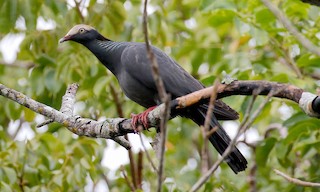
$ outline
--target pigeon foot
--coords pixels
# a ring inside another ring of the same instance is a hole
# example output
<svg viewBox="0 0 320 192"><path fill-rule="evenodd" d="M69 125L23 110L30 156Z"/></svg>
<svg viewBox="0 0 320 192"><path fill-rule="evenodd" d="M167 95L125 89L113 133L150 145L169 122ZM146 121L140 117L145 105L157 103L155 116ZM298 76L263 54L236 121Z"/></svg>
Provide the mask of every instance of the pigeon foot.
<svg viewBox="0 0 320 192"><path fill-rule="evenodd" d="M139 114L135 114L131 113L131 119L132 117L131 123L135 133L139 132L139 131L138 127L140 126L144 127L142 128L149 131L149 126L150 128L148 121L148 116L149 112L153 110L153 109L157 107L158 106L154 106L149 108L143 112Z"/></svg>

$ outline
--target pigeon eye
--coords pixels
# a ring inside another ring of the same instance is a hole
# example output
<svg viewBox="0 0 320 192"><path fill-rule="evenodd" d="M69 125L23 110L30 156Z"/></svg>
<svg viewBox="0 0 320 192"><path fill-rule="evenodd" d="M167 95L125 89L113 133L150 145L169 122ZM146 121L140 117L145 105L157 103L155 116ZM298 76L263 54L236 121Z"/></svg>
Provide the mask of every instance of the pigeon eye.
<svg viewBox="0 0 320 192"><path fill-rule="evenodd" d="M85 31L85 29L84 28L80 28L79 31L79 33L84 33Z"/></svg>

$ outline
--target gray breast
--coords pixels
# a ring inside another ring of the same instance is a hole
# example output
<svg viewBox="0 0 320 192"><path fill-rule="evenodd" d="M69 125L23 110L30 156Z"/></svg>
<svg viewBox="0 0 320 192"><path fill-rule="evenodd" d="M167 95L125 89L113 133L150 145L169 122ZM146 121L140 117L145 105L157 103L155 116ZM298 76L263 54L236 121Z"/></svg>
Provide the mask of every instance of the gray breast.
<svg viewBox="0 0 320 192"><path fill-rule="evenodd" d="M157 105L158 95L154 95L157 91L148 88L125 71L121 71L124 73L120 75L118 75L118 79L120 86L127 97L140 105L141 105L147 108Z"/></svg>

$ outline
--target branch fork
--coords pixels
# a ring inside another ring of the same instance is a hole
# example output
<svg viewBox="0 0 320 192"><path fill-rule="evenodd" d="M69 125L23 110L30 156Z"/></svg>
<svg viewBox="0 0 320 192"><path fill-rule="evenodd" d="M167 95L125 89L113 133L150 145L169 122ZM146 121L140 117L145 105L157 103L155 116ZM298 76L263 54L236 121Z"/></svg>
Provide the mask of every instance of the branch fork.
<svg viewBox="0 0 320 192"><path fill-rule="evenodd" d="M68 128L70 131L80 136L84 136L98 138L112 139L127 149L131 147L128 141L123 136L128 133L134 133L134 129L131 124L131 119L119 118L108 118L105 120L100 122L90 119L73 115L73 109L75 101L75 95L78 88L78 84L72 84L68 86L65 96L63 98L62 105L60 111L44 104L38 102L15 90L8 88L2 84L0 84L0 95L10 99L28 108L37 113L45 116L53 121L61 124ZM217 91L217 99L233 95L252 95L255 90L259 89L260 91L259 95L268 95L272 89L275 93L272 97L285 98L291 100L299 104L299 105L306 114L312 117L320 118L320 97L316 95L301 89L292 85L263 81L233 81L231 84L225 84L217 83L216 87ZM170 107L171 111L178 110L204 101L210 98L214 87L209 87L203 89L170 101ZM165 110L165 104L161 104L151 111L149 113L147 117L150 127L159 127L160 121Z"/></svg>
<svg viewBox="0 0 320 192"><path fill-rule="evenodd" d="M108 118L104 121L100 122L78 116L73 115L73 109L75 101L75 95L79 85L73 84L69 85L65 95L63 98L62 105L60 111L36 101L19 92L0 84L0 95L10 99L26 107L39 114L41 114L52 120L65 126L72 132L78 135L83 136L99 138L111 139L117 142L127 149L131 148L129 144L122 136L128 133L134 133L134 129L131 125L131 119L119 118ZM232 83L228 84L217 83L217 99L233 95L251 95L258 88L261 90L259 95L268 95L271 90L275 91L273 97L284 98L291 100L299 104L299 105L306 114L312 117L320 118L320 97L309 92L306 92L299 88L291 85L264 81L233 81ZM178 110L201 102L210 98L214 87L208 87L203 89L170 101L170 107L171 111ZM158 127L163 113L165 109L165 105L161 104L148 113L148 120L150 127Z"/></svg>

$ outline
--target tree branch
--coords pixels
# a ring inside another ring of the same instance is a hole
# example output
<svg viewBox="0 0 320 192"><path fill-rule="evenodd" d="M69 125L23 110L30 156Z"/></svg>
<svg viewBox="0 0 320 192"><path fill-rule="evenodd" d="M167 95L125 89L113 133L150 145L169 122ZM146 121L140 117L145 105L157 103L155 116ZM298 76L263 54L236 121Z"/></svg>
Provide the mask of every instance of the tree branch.
<svg viewBox="0 0 320 192"><path fill-rule="evenodd" d="M159 73L159 67L157 61L153 52L152 49L149 44L148 30L147 23L148 25L147 16L147 10L148 0L144 0L143 22L143 29L145 38L145 42L148 56L151 62L152 74L154 80L157 88L158 94L160 98L162 103L164 104L164 109L161 114L162 117L160 121L160 134L156 134L161 136L160 137L159 149L158 153L159 158L158 179L158 184L157 191L160 192L162 191L163 174L164 170L164 158L165 144L167 136L167 125L166 125L170 115L170 105L169 105L171 98L169 94L167 94L161 77Z"/></svg>
<svg viewBox="0 0 320 192"><path fill-rule="evenodd" d="M210 136L210 135L214 133L217 130L214 126L210 131L210 124L211 118L213 114L214 109L214 105L217 97L217 88L218 80L217 78L214 82L213 87L214 88L211 94L209 102L209 106L207 111L205 119L204 126L201 126L203 139L203 144L201 152L202 153L201 158L202 163L201 164L201 169L202 173L204 173L208 171L209 167L209 156L208 139Z"/></svg>
<svg viewBox="0 0 320 192"><path fill-rule="evenodd" d="M128 149L130 145L122 136L128 133L134 133L134 129L131 125L131 119L119 118L108 118L104 121L100 122L93 120L63 113L44 104L38 102L15 90L8 88L2 84L0 84L0 95L10 99L26 107L39 114L41 114L68 128L72 132L80 136L84 136L98 138L112 139ZM233 95L252 95L255 90L260 89L259 95L267 95L272 89L274 93L273 97L284 98L291 100L299 104L299 105L306 114L312 117L320 118L320 97L311 93L306 92L299 88L292 85L263 81L234 81L229 84L217 84L217 99ZM206 102L211 95L213 87L209 87L178 98L170 102L171 110L177 110L202 102ZM164 109L165 111L164 103L149 112L148 117L149 125L156 128L161 120ZM66 96L69 94L74 95L76 92L69 89L72 89L72 85L67 88ZM71 108L75 106L67 105ZM71 98L67 96L63 98Z"/></svg>
<svg viewBox="0 0 320 192"><path fill-rule="evenodd" d="M135 188L138 188L137 183L138 182L137 179L138 179L137 176L136 165L135 160L133 156L133 152L132 149L128 149L127 151L128 153L130 169L131 172L132 182ZM124 114L121 103L120 99L113 85L111 84L109 85L111 94L113 98L114 104L115 102L117 112L120 118L124 118ZM123 136L130 144L130 141L127 134Z"/></svg>
<svg viewBox="0 0 320 192"><path fill-rule="evenodd" d="M308 39L299 32L296 28L287 18L281 11L268 0L261 0L263 3L275 16L283 25L300 43L301 45L314 54L320 56L320 49L316 46Z"/></svg>
<svg viewBox="0 0 320 192"><path fill-rule="evenodd" d="M80 136L84 136L97 138L101 138L112 139L117 142L124 147L128 149L130 148L129 143L122 137L117 137L124 135L124 133L129 131L123 131L128 128L133 132L131 126L127 125L129 127L116 127L122 122L126 119L120 118L108 119L102 122L98 122L92 119L82 118L78 116L70 116L63 113L59 111L44 104L38 102L17 91L6 87L2 84L0 84L0 94L5 97L10 99L26 107L39 114L41 114L51 119L55 122L57 122L68 128L72 132ZM77 93L73 90L76 86L73 84L68 87L66 94L64 98L68 98L67 94L68 95ZM67 102L65 107L74 107Z"/></svg>
<svg viewBox="0 0 320 192"><path fill-rule="evenodd" d="M307 187L320 187L320 183L316 183L304 181L294 178L291 177L280 171L276 169L274 169L274 172L278 175L282 176L284 178L288 181L297 185Z"/></svg>
<svg viewBox="0 0 320 192"><path fill-rule="evenodd" d="M250 117L250 113L252 109L253 104L257 96L261 90L257 89L253 91L255 97L252 98L251 102L248 107L245 116L249 118L247 118L241 123L237 133L235 137L231 140L229 145L220 157L204 175L193 185L190 191L193 192L198 190L210 177L216 170L226 157L231 153L234 148L237 141L241 134L245 132L252 124L254 121L258 116L269 100L275 93L273 90L271 90L264 101L252 115Z"/></svg>

